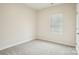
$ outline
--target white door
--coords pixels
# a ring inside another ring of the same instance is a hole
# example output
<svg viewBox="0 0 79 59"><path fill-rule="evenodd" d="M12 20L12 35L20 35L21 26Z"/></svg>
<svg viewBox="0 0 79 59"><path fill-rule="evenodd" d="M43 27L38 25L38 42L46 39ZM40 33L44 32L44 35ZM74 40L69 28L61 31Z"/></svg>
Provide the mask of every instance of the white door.
<svg viewBox="0 0 79 59"><path fill-rule="evenodd" d="M77 42L76 47L76 48L79 55L79 4L77 4L77 12L76 23L76 44Z"/></svg>

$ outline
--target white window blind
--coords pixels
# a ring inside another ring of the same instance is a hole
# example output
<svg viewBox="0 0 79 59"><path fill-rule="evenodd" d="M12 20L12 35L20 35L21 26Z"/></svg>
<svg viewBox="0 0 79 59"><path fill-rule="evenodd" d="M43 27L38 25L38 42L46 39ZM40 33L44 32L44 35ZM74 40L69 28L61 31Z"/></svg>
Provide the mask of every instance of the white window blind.
<svg viewBox="0 0 79 59"><path fill-rule="evenodd" d="M61 13L57 14L55 14L51 16L51 29L53 33L58 34L63 34L63 22L64 24L63 19L63 14Z"/></svg>

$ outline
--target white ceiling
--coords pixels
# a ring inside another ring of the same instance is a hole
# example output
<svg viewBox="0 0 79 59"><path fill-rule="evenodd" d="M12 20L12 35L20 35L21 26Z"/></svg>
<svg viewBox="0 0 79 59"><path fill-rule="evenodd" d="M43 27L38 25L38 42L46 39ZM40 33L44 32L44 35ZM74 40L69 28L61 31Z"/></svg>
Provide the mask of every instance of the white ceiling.
<svg viewBox="0 0 79 59"><path fill-rule="evenodd" d="M44 8L47 8L51 6L55 6L60 4L62 3L28 3L24 4L36 10L40 10Z"/></svg>

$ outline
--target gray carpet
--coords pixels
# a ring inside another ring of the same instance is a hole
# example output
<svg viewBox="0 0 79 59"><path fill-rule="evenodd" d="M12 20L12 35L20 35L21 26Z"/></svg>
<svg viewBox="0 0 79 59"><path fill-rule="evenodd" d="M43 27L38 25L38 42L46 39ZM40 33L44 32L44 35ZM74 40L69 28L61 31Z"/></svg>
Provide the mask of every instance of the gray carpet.
<svg viewBox="0 0 79 59"><path fill-rule="evenodd" d="M62 45L48 42L39 40L34 40L27 43L24 43L10 48L5 49L0 51L0 55L76 55L77 53L76 54L76 49L72 47Z"/></svg>

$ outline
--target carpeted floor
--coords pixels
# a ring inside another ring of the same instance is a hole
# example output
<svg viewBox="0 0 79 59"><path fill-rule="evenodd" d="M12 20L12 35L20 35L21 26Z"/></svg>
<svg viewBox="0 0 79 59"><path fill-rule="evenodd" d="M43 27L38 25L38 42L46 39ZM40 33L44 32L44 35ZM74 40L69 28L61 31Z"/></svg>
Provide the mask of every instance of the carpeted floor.
<svg viewBox="0 0 79 59"><path fill-rule="evenodd" d="M72 47L62 45L53 43L40 40L34 40L27 43L24 43L10 48L4 49L6 50L1 50L0 53L0 55L76 55L77 53L76 54L76 49Z"/></svg>

